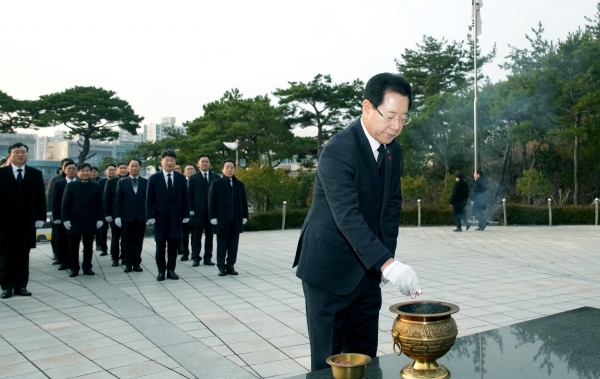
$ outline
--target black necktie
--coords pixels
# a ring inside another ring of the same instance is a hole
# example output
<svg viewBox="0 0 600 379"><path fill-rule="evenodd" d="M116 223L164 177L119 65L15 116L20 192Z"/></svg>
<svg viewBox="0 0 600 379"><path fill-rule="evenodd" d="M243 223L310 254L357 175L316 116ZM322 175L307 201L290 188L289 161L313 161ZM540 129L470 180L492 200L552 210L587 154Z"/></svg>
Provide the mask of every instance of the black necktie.
<svg viewBox="0 0 600 379"><path fill-rule="evenodd" d="M137 178L133 178L132 181L133 179L133 184L136 184L137 186Z"/></svg>
<svg viewBox="0 0 600 379"><path fill-rule="evenodd" d="M379 170L381 171L381 168L383 164L384 148L385 148L383 144L381 144L377 150L379 154L378 153L377 161L377 165Z"/></svg>
<svg viewBox="0 0 600 379"><path fill-rule="evenodd" d="M22 186L23 182L23 178L22 173L23 170L19 168L20 169L17 169L18 174L16 179L19 186Z"/></svg>
<svg viewBox="0 0 600 379"><path fill-rule="evenodd" d="M167 182L168 196L171 197L173 193L173 186L171 176L171 174L167 174L168 178Z"/></svg>
<svg viewBox="0 0 600 379"><path fill-rule="evenodd" d="M208 178L207 173L204 173L204 177L208 184Z"/></svg>

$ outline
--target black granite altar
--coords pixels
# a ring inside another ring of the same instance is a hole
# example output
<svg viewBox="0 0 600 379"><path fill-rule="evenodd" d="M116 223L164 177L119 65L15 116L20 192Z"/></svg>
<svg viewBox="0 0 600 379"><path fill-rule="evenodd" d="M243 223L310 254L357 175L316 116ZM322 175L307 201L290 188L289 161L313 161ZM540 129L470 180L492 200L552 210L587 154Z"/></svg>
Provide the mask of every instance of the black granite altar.
<svg viewBox="0 0 600 379"><path fill-rule="evenodd" d="M521 379L593 379L600 378L600 309L585 307L488 331L458 338L452 349L438 361L449 369L454 379L496 379L500 378ZM392 354L375 358L367 368L364 379L398 379L401 368L413 361L403 355L399 357ZM331 369L327 369L294 377L289 379L332 379Z"/></svg>

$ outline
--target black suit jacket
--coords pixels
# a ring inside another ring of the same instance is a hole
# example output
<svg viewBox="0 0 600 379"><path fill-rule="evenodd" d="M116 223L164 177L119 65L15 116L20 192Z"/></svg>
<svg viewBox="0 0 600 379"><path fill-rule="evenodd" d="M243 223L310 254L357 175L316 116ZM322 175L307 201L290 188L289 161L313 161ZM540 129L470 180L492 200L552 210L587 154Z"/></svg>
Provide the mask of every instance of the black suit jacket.
<svg viewBox="0 0 600 379"><path fill-rule="evenodd" d="M228 178L224 176L211 184L208 197L209 201L209 219L217 219L218 225L212 227L213 233L217 234L227 232L243 233L243 218L248 219L248 206L245 185L234 176L232 177L233 187L230 183ZM233 231L231 227L233 221Z"/></svg>
<svg viewBox="0 0 600 379"><path fill-rule="evenodd" d="M402 199L400 183L402 168L402 152L400 144L395 140L385 147L383 169L384 175L382 179L372 150L359 119L331 138L322 151L316 173L312 205L303 226L297 249L294 266L298 265L296 276L316 287L341 295L348 294L355 289L369 269L376 273L387 259L394 256L396 248Z"/></svg>
<svg viewBox="0 0 600 379"><path fill-rule="evenodd" d="M183 175L177 172L173 171L173 195L169 197L163 172L158 172L150 176L147 186L146 205L146 220L155 219L155 241L166 241L170 239L180 239L182 231L182 222L184 218L189 218L189 204L188 200L186 179Z"/></svg>
<svg viewBox="0 0 600 379"><path fill-rule="evenodd" d="M53 220L62 220L61 214L62 212L62 201L67 184L66 178L57 181L54 185L53 192L52 190L51 206L50 211L51 209Z"/></svg>
<svg viewBox="0 0 600 379"><path fill-rule="evenodd" d="M62 173L51 178L51 179L48 185L47 190L46 197L47 195L47 202L46 207L49 212L52 208L52 199L54 188L54 184L55 186L56 182L66 177L66 174Z"/></svg>
<svg viewBox="0 0 600 379"><path fill-rule="evenodd" d="M466 206L468 201L469 193L469 186L467 182L462 179L458 180L460 181L455 182L451 196L450 203L453 207L453 214L455 217L463 215Z"/></svg>
<svg viewBox="0 0 600 379"><path fill-rule="evenodd" d="M104 212L105 217L110 216L114 219L115 217L114 215L116 191L117 185L120 180L127 177L121 177L117 175L107 181L104 189L101 193L103 198L103 202Z"/></svg>
<svg viewBox="0 0 600 379"><path fill-rule="evenodd" d="M43 178L42 172L25 164L25 170L22 187L20 188L13 174L12 165L0 168L0 250L4 251L11 250L36 248L36 234L35 221L46 221L46 203Z"/></svg>
<svg viewBox="0 0 600 379"><path fill-rule="evenodd" d="M148 180L138 176L138 187L137 194L134 190L133 185L133 180L129 178L121 180L117 184L115 200L115 210L114 215L115 219L120 217L122 222L130 222L137 221L146 222L145 207L147 186Z"/></svg>
<svg viewBox="0 0 600 379"><path fill-rule="evenodd" d="M199 172L189 177L187 185L189 205L190 211L194 211L194 216L190 216L190 225L199 227L203 226L206 218L208 218L208 196L210 184L219 179L219 176L212 172L208 172L208 182L204 178L203 174L199 170Z"/></svg>
<svg viewBox="0 0 600 379"><path fill-rule="evenodd" d="M99 184L91 181L85 183L79 180L75 180L67 184L63 196L61 214L63 225L65 221L70 221L71 225L70 230L66 230L66 235L92 234L96 232L96 225L97 221L104 221L104 217L101 192Z"/></svg>
<svg viewBox="0 0 600 379"><path fill-rule="evenodd" d="M104 192L105 187L108 180L107 178L103 178L97 181L97 182L100 186L101 190L102 195Z"/></svg>

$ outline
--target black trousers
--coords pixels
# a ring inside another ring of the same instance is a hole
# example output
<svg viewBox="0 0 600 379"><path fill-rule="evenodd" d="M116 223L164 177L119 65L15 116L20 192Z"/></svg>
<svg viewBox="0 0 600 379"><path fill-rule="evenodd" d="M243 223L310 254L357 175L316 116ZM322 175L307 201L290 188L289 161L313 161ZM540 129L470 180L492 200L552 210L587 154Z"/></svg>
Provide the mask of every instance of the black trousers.
<svg viewBox="0 0 600 379"><path fill-rule="evenodd" d="M486 221L484 218L484 210L483 205L475 203L473 206L473 211L474 215L477 219L479 224L479 228L482 228Z"/></svg>
<svg viewBox="0 0 600 379"><path fill-rule="evenodd" d="M123 254L123 264L130 266L139 265L142 261L141 257L143 241L145 236L146 224L144 221L137 221L130 222L122 222L122 233L121 238Z"/></svg>
<svg viewBox="0 0 600 379"><path fill-rule="evenodd" d="M69 254L70 266L71 270L78 271L80 270L79 251L80 241L83 240L83 261L81 267L84 271L92 268L93 246L94 233L90 233L88 234L68 235L69 241Z"/></svg>
<svg viewBox="0 0 600 379"><path fill-rule="evenodd" d="M108 250L107 239L108 227L108 223L104 222L101 228L97 229L96 236L96 246L100 248L102 252L107 252Z"/></svg>
<svg viewBox="0 0 600 379"><path fill-rule="evenodd" d="M204 233L205 238L204 245L204 256L205 262L211 260L213 255L212 253L213 247L213 239L212 226L209 220L205 220L204 225L200 227L191 227L192 241L192 259L201 260L200 254L202 247L202 234Z"/></svg>
<svg viewBox="0 0 600 379"><path fill-rule="evenodd" d="M0 285L3 290L10 290L23 288L27 288L29 273L29 255L30 249L15 249L8 247L10 248L0 251Z"/></svg>
<svg viewBox="0 0 600 379"><path fill-rule="evenodd" d="M117 260L121 258L120 255L120 242L122 230L114 222L110 222L111 232L111 247L110 245L111 256L112 260Z"/></svg>
<svg viewBox="0 0 600 379"><path fill-rule="evenodd" d="M66 234L66 229L62 223L55 225L56 247L56 257L58 261L62 264L66 264L68 265L70 261L69 256L69 238Z"/></svg>
<svg viewBox="0 0 600 379"><path fill-rule="evenodd" d="M355 290L346 295L339 295L313 286L303 281L303 287L306 304L306 312L311 354L311 370L315 371L329 367L325 360L331 355L348 352L365 354L375 358L377 353L379 316L382 300L380 286L380 277L376 275L365 275Z"/></svg>
<svg viewBox="0 0 600 379"><path fill-rule="evenodd" d="M190 242L190 238L191 228L188 221L188 223L183 223L182 225L182 229L181 246L180 250L182 254L189 256L190 252L189 246Z"/></svg>
<svg viewBox="0 0 600 379"><path fill-rule="evenodd" d="M155 258L157 266L158 272L164 274L166 270L173 271L175 270L177 258L177 248L181 240L175 239L170 239L167 241L156 241L156 251ZM165 251L168 256L168 262L165 258Z"/></svg>
<svg viewBox="0 0 600 379"><path fill-rule="evenodd" d="M52 227L51 238L51 245L53 253L54 258L58 257L57 256L56 245L56 233L57 225L53 223L52 224L51 229Z"/></svg>
<svg viewBox="0 0 600 379"><path fill-rule="evenodd" d="M239 233L235 232L223 232L218 234L217 235L217 267L220 269L230 270L233 269L237 259L237 254L239 242ZM234 225L231 225L230 230L234 229Z"/></svg>

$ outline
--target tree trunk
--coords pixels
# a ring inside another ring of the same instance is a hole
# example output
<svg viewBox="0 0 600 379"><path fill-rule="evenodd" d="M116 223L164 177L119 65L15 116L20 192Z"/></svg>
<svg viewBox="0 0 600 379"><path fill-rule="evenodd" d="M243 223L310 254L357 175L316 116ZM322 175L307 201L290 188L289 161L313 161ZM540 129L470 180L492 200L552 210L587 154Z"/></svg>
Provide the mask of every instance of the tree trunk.
<svg viewBox="0 0 600 379"><path fill-rule="evenodd" d="M322 125L317 125L318 130L317 139L317 163L320 158L322 147L323 134L322 131Z"/></svg>
<svg viewBox="0 0 600 379"><path fill-rule="evenodd" d="M521 170L527 170L527 143L524 143L522 147L522 165L523 169Z"/></svg>
<svg viewBox="0 0 600 379"><path fill-rule="evenodd" d="M505 150L505 154L503 162L500 180L497 189L496 193L494 197L496 199L500 195L500 191L504 188L504 182L506 170L508 163L509 159L510 147L510 142L508 142Z"/></svg>
<svg viewBox="0 0 600 379"><path fill-rule="evenodd" d="M578 207L578 192L579 194L578 187L578 166L579 144L579 138L576 134L575 138L574 155L574 188L573 195L574 205ZM575 125L575 129L577 127L576 123Z"/></svg>
<svg viewBox="0 0 600 379"><path fill-rule="evenodd" d="M90 147L90 138L86 136L84 136L83 147L80 143L79 145L80 145L82 149L78 157L78 164L80 164L84 163L87 158L87 154L89 153Z"/></svg>

